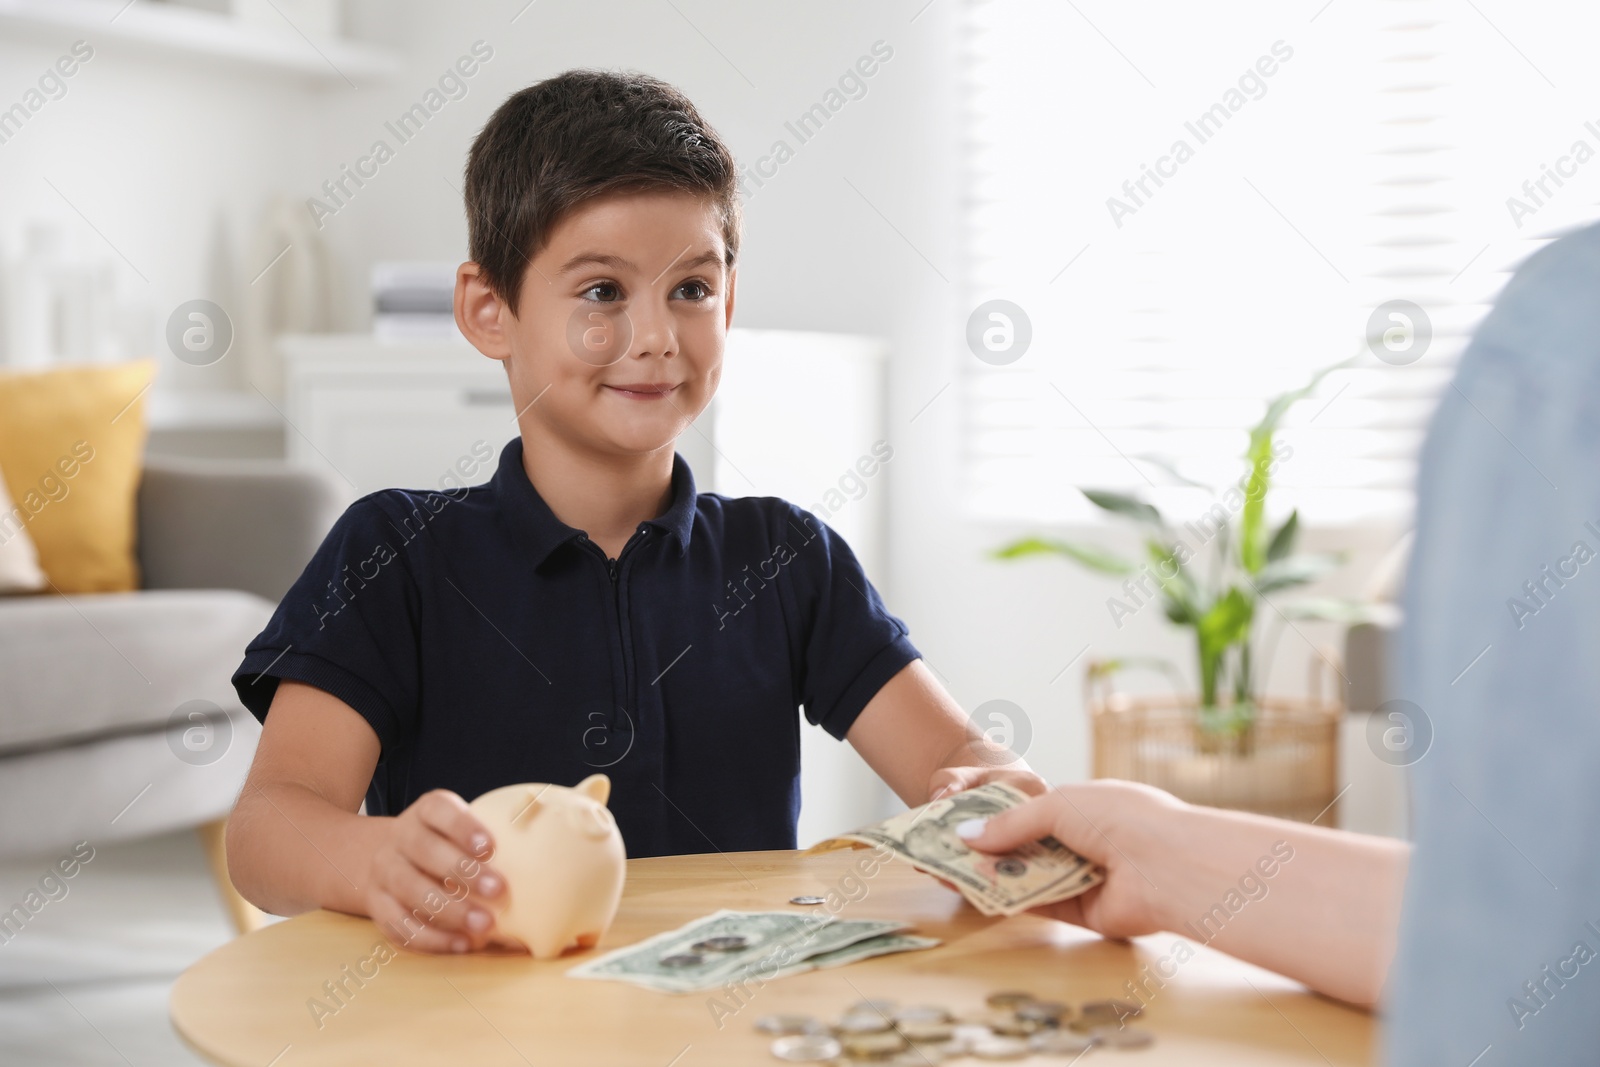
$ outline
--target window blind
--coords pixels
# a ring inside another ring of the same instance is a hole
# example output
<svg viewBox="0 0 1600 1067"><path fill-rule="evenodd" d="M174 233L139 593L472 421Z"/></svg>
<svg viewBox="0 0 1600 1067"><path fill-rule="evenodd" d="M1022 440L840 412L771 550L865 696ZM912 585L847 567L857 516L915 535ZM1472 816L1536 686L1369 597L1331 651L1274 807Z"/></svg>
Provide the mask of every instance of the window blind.
<svg viewBox="0 0 1600 1067"><path fill-rule="evenodd" d="M1177 515L1202 511L1212 496L1185 481L1223 488L1242 476L1246 433L1272 396L1307 382L1314 370L1355 356L1285 419L1272 509L1326 524L1407 514L1420 438L1463 345L1516 264L1555 235L1595 218L1600 162L1559 164L1581 137L1600 150L1600 103L1586 59L1553 43L1552 34L1593 40L1594 13L1513 22L1489 5L1424 0L1337 0L1327 5L1200 5L1164 0L1133 6L1071 0L965 0L962 11L968 308L1003 299L1023 309L1032 331L1026 352L961 353L962 439L966 504L981 517L1065 522L1094 513L1074 487L1135 490ZM1510 204L1544 168L1572 172L1528 215ZM1374 311L1400 299L1423 309L1408 351L1399 319Z"/></svg>

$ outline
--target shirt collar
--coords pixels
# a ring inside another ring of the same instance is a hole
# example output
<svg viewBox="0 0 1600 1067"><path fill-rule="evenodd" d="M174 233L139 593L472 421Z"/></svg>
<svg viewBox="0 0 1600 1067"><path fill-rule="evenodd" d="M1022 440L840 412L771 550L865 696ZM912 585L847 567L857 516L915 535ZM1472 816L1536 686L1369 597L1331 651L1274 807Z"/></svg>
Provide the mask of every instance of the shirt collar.
<svg viewBox="0 0 1600 1067"><path fill-rule="evenodd" d="M564 523L556 517L528 478L523 465L523 442L519 435L511 439L502 450L497 470L491 481L496 498L528 539L527 546L535 566L541 565L556 548L580 536L583 532ZM676 544L680 558L687 552L697 508L697 491L691 470L681 455L674 453L671 482L673 499L663 514L644 523L670 536Z"/></svg>

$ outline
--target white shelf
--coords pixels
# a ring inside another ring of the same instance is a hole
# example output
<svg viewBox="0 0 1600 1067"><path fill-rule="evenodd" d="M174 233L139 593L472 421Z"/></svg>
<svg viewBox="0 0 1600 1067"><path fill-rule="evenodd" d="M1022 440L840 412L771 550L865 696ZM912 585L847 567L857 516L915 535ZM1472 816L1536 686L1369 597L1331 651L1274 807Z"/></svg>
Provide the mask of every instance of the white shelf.
<svg viewBox="0 0 1600 1067"><path fill-rule="evenodd" d="M107 41L149 54L185 57L195 60L247 65L256 69L325 84L352 83L358 87L386 79L401 69L401 57L394 51L342 39L306 39L286 24L281 33L257 28L216 13L143 0L127 5L125 0L0 0L0 39L26 37L64 47L71 42L62 35L80 35L97 48Z"/></svg>

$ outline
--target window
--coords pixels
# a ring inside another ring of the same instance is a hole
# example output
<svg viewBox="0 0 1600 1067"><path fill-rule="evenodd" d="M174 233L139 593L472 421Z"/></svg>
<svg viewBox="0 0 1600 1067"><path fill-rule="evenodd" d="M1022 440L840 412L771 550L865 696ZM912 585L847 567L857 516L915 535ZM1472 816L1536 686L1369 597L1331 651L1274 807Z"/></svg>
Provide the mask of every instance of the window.
<svg viewBox="0 0 1600 1067"><path fill-rule="evenodd" d="M1385 0L1207 5L1165 0L1129 5L1083 0L966 0L963 10L968 172L969 308L997 298L1020 306L1032 326L1030 347L1010 364L962 357L965 498L980 517L1070 521L1093 513L1075 486L1135 490L1177 515L1199 513L1210 494L1186 487L1150 457L1163 457L1182 477L1221 488L1242 475L1245 434L1271 396L1304 383L1315 369L1358 355L1290 413L1281 438L1293 451L1275 471L1274 511L1297 505L1309 521L1333 523L1408 513L1416 453L1429 415L1464 343L1515 265L1552 236L1599 216L1600 78L1581 51L1600 18L1540 4ZM1391 299L1420 305L1432 338L1405 351L1405 320L1379 315L1374 346L1386 333L1403 350L1381 361L1367 342L1369 318Z"/></svg>

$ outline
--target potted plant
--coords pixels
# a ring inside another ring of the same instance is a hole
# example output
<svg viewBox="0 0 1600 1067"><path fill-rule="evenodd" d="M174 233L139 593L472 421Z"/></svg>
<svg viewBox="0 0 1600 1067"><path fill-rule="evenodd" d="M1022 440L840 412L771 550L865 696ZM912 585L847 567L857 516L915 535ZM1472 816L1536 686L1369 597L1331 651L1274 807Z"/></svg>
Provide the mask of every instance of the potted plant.
<svg viewBox="0 0 1600 1067"><path fill-rule="evenodd" d="M1340 701L1294 701L1264 696L1260 690L1267 662L1257 662L1257 636L1265 605L1284 619L1359 621L1368 610L1358 602L1312 597L1281 604L1269 596L1309 584L1341 564L1342 555L1296 552L1300 519L1295 509L1274 529L1267 528L1266 501L1275 468L1293 452L1275 436L1288 408L1311 393L1338 364L1319 370L1306 385L1271 399L1261 420L1249 429L1244 476L1221 493L1203 516L1178 528L1152 504L1134 495L1091 489L1079 490L1096 506L1141 528L1144 559L1127 558L1099 546L1034 535L1015 540L992 553L1005 561L1040 555L1062 556L1097 573L1122 579L1127 600L1109 600L1115 618L1158 600L1168 620L1193 632L1198 691L1193 697L1137 702L1111 690L1111 675L1127 667L1154 665L1177 678L1172 665L1144 656L1092 662L1085 680L1094 730L1096 775L1142 779L1199 802L1296 815L1334 786ZM1207 488L1180 476L1170 462L1146 457L1182 483ZM1286 755L1289 765L1264 765ZM1309 794L1302 800L1286 796L1297 791ZM1119 744L1129 752L1108 751Z"/></svg>

